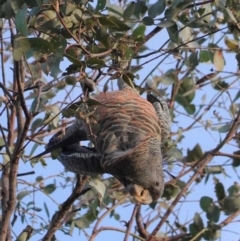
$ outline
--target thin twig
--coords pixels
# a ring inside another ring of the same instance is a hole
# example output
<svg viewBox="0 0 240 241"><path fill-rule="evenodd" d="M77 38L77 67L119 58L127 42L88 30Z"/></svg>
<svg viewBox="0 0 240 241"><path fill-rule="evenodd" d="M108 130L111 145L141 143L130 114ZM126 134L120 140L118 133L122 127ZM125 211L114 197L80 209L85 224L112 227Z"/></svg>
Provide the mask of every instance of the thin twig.
<svg viewBox="0 0 240 241"><path fill-rule="evenodd" d="M138 206L141 204L136 204L133 210L130 220L127 224L126 235L125 233L124 241L127 241L130 234L134 219L138 210Z"/></svg>
<svg viewBox="0 0 240 241"><path fill-rule="evenodd" d="M5 144L6 152L10 159L11 159L11 153L9 149L9 146L8 146L6 137L4 133L2 125L0 123L0 131L1 133Z"/></svg>
<svg viewBox="0 0 240 241"><path fill-rule="evenodd" d="M219 224L222 228L223 227L227 225L232 221L234 220L232 219L234 219L238 216L240 215L240 210L238 210L238 211L234 213L229 216Z"/></svg>
<svg viewBox="0 0 240 241"><path fill-rule="evenodd" d="M136 218L137 230L142 238L146 239L147 238L149 234L145 228L143 224L141 218L142 220L141 213L141 205L139 205L136 213Z"/></svg>
<svg viewBox="0 0 240 241"><path fill-rule="evenodd" d="M112 211L118 206L124 202L127 196L126 194L122 199L121 199L114 205L110 208L104 213L102 215L97 221L92 232L92 234L89 240L89 241L93 241L96 236L99 232L99 231L98 227L103 219Z"/></svg>
<svg viewBox="0 0 240 241"><path fill-rule="evenodd" d="M72 193L69 197L63 204L61 207L61 209L57 212L56 216L52 222L47 232L43 238L42 241L47 241L51 240L51 239L54 234L61 226L65 216L71 207L75 200L77 200L80 196L85 194L86 192L90 190L90 188L85 188L87 189L82 190L84 187L89 177L87 176L83 176L82 178L78 176L76 185Z"/></svg>
<svg viewBox="0 0 240 241"><path fill-rule="evenodd" d="M22 176L31 175L35 174L35 171L31 171L29 172L21 173L17 174L18 177Z"/></svg>
<svg viewBox="0 0 240 241"><path fill-rule="evenodd" d="M5 95L7 95L10 100L13 101L14 101L14 100L11 94L4 85L0 82L0 87L3 91Z"/></svg>

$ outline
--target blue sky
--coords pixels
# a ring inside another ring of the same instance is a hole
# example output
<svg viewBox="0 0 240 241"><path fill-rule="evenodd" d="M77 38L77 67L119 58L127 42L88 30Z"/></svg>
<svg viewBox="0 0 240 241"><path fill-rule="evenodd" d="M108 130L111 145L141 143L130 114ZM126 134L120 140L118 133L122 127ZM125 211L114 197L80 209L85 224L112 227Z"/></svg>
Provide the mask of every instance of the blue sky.
<svg viewBox="0 0 240 241"><path fill-rule="evenodd" d="M46 202L50 213L50 218L54 213L60 204L67 199L71 191L72 183L69 183L69 187L64 189L60 187L60 182L65 182L57 175L64 170L63 166L56 160L52 160L48 158L46 167L42 167L39 163L33 169L29 162L25 163L21 161L20 166L19 173L34 170L37 174L19 178L21 184L23 179L25 182L33 184L38 176L43 176L45 186L54 182L55 179L59 188L49 197L40 191L34 192L22 200L24 202L34 201L37 207L42 208L43 211L35 214L40 215L46 222L48 219L44 211L43 203ZM206 225L206 218L199 205L199 199L204 195L211 197L215 199L213 176L211 176L206 184L203 182L191 186L186 200L182 199L175 209L175 213L169 219L170 223L174 221L177 217L178 222L184 223L192 219L195 212L199 212ZM185 137L177 148L182 148L184 155L189 147L191 150L198 142L204 151L211 150L224 138L225 134L220 134L216 131L206 131L201 124L196 124L197 127L185 133ZM209 86L196 91L196 95L193 102L197 105L201 104L201 100L204 95L206 96L206 103L213 99L219 92L214 90ZM235 241L239 239L239 235L237 223L233 223L224 228L222 232L222 240ZM223 122L231 122L231 117L227 111L214 105L206 114L202 120L211 120L218 125L213 113L216 109L223 118ZM148 43L149 48L155 50L159 48L168 38L167 32L163 30ZM176 131L181 127L183 128L192 123L193 119L188 117L183 114L179 114L172 125L172 131ZM223 182L226 189L232 185L234 181L238 181L237 175L230 166L226 169L229 177L224 177L223 175L215 176ZM123 240L124 234L116 232L107 231L99 234L95 240L97 241L106 240L111 240L118 241ZM226 63L223 71L237 72L237 64L234 54L223 52ZM176 59L171 56L164 61L164 62L153 74L160 75L168 70L175 67ZM121 216L120 220L129 221L134 205L130 204L125 207L125 205L116 209L116 211ZM108 226L115 227L125 230L124 223L107 217L103 221L101 226ZM140 82L159 61L159 59L149 63L139 72ZM198 66L198 77L202 78L201 73L208 74L212 68L214 68L213 64L205 64ZM25 226L18 220L12 229L18 235ZM216 157L210 165L219 165L226 161L228 158ZM228 144L221 151L229 153L236 150L236 146ZM238 80L230 91L231 98L234 98L239 86ZM39 224L42 220L38 218L32 223L33 220L28 220L28 224L32 225L35 228L39 228ZM79 233L76 229L71 237L67 236L68 240L79 240ZM11 82L12 76L10 69L10 64L4 66L8 73L7 80ZM230 104L228 96L225 94L220 98L229 108ZM70 95L73 100L79 93L79 88L75 88ZM176 104L174 107L177 112L187 114L182 107ZM34 235L30 241L38 241L45 232L44 230L40 235ZM66 95L64 91L60 91L55 100L62 101L62 95ZM67 237L58 231L56 235L59 240L63 240ZM63 72L68 64L66 59L61 65L61 69ZM141 212L146 214L150 212L149 207L144 206ZM215 42L221 37L222 33L218 33L211 41ZM34 154L37 154L44 150L44 146L39 146ZM20 192L24 190L25 185L18 185L18 191ZM160 232L165 232L170 229L165 225ZM93 225L85 231L91 235ZM160 85L161 88L167 88L167 92L170 93L170 87L166 86ZM220 72L219 76L225 77L230 74ZM82 231L80 235L81 240L86 240ZM64 173L64 176L75 177L70 173ZM31 145L26 148L25 153L29 153ZM221 212L221 221L227 217ZM176 167L173 171L177 174L180 168ZM225 80L231 82L236 76ZM226 48L222 40L219 45ZM100 82L99 89L103 86L104 82ZM5 117L1 116L1 121L6 121ZM190 176L187 176L182 179L187 181ZM52 80L52 77L46 77L47 80ZM160 212L164 213L164 208L162 207ZM151 227L152 230L155 226L156 222ZM79 213L84 213L84 210ZM0 96L2 94L0 89Z"/></svg>

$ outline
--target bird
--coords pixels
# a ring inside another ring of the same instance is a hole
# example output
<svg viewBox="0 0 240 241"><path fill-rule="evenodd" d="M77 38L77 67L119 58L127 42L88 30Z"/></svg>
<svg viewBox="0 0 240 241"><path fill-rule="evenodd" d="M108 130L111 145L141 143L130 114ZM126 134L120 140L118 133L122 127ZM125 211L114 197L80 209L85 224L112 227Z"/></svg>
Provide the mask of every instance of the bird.
<svg viewBox="0 0 240 241"><path fill-rule="evenodd" d="M68 171L78 174L87 175L102 174L107 173L117 178L123 185L129 193L133 201L143 204L149 204L156 201L161 197L164 187L163 160L162 153L162 144L168 137L170 132L171 120L167 104L162 98L161 100L150 94L147 95L147 100L141 97L134 87L130 86L120 79L118 82L119 90L99 93L91 98L97 103L88 116L83 118L84 114L80 111L79 116L71 126L66 129L65 133L60 131L54 135L46 146L46 150L35 157L39 157L56 149L61 147L61 152L58 157L58 159ZM93 141L94 147L81 146L78 142L88 140ZM80 109L89 111L86 105Z"/></svg>

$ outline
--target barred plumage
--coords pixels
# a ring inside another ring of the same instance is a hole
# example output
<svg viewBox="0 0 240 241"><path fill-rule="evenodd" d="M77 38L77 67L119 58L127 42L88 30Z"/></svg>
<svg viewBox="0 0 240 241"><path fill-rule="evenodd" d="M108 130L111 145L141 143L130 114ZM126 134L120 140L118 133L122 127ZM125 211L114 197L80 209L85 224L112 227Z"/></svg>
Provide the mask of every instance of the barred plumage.
<svg viewBox="0 0 240 241"><path fill-rule="evenodd" d="M170 123L166 124L170 119L168 110L165 104L160 107L160 103L154 99L148 101L140 97L136 91L124 84L119 84L120 91L101 93L93 97L96 100L102 104L96 105L96 110L91 114L91 120L95 120L89 124L82 120L76 120L74 124L66 130L66 135L62 136L58 133L52 138L46 148L46 152L51 151L57 147L62 147L62 151L58 159L69 171L82 174L97 174L108 173L119 179L129 192L134 199L140 203L147 204L157 200L162 194L164 185L163 175L161 145L163 139L166 139L170 130ZM75 143L81 141L90 139L94 142L94 148L87 148ZM97 138L89 138L94 135Z"/></svg>

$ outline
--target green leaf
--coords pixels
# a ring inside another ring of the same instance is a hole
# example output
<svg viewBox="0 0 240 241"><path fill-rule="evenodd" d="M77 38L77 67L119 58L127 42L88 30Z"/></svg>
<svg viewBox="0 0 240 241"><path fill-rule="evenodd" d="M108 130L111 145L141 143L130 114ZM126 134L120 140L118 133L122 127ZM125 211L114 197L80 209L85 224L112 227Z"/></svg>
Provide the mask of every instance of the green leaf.
<svg viewBox="0 0 240 241"><path fill-rule="evenodd" d="M59 37L55 37L51 38L51 41L50 42L55 50L60 53L64 53L65 49L66 49L67 43L66 39L62 36L57 36Z"/></svg>
<svg viewBox="0 0 240 241"><path fill-rule="evenodd" d="M115 213L114 215L114 219L118 221L120 220L120 215Z"/></svg>
<svg viewBox="0 0 240 241"><path fill-rule="evenodd" d="M170 200L170 199L175 197L179 192L179 187L173 184L169 184L171 183L167 184L166 184L164 188L164 191L162 197L164 197L168 200Z"/></svg>
<svg viewBox="0 0 240 241"><path fill-rule="evenodd" d="M204 226L201 216L200 217L199 213L196 212L194 216L194 223L198 230L201 231L204 227Z"/></svg>
<svg viewBox="0 0 240 241"><path fill-rule="evenodd" d="M203 157L203 153L200 145L198 144L196 144L194 148L192 150L188 149L187 152L187 156L186 158L187 162L192 163L193 161L193 163L198 161Z"/></svg>
<svg viewBox="0 0 240 241"><path fill-rule="evenodd" d="M54 127L57 127L58 126L59 118L60 110L58 106L59 105L50 105L46 107L45 108L48 114L49 113L52 119L52 117L56 117L52 120L51 124L52 123ZM46 121L43 122L46 123Z"/></svg>
<svg viewBox="0 0 240 241"><path fill-rule="evenodd" d="M172 42L178 44L179 40L179 38L178 33L179 33L177 24L175 23L170 27L168 27L166 28L170 39L171 39Z"/></svg>
<svg viewBox="0 0 240 241"><path fill-rule="evenodd" d="M76 58L72 56L67 54L63 54L63 56L64 56L71 62L76 66L81 68L85 66L85 62L81 61Z"/></svg>
<svg viewBox="0 0 240 241"><path fill-rule="evenodd" d="M212 58L211 59L210 54L211 52L206 50L202 50L201 52L200 50L199 61L200 62L204 62L202 63L206 62L204 63L209 62L210 62Z"/></svg>
<svg viewBox="0 0 240 241"><path fill-rule="evenodd" d="M164 28L168 28L176 24L174 23L176 22L169 20L165 20L161 21L158 25L160 27Z"/></svg>
<svg viewBox="0 0 240 241"><path fill-rule="evenodd" d="M44 208L48 218L50 218L50 216L47 204L44 202Z"/></svg>
<svg viewBox="0 0 240 241"><path fill-rule="evenodd" d="M150 206L154 211L155 208L158 204L158 202L151 202L153 203L149 204L149 208Z"/></svg>
<svg viewBox="0 0 240 241"><path fill-rule="evenodd" d="M88 107L100 105L104 105L102 103L94 99L89 98L86 100L86 104L87 102Z"/></svg>
<svg viewBox="0 0 240 241"><path fill-rule="evenodd" d="M149 7L148 12L149 17L154 18L161 14L162 14L166 7L166 1L161 1L157 0L157 2L153 4Z"/></svg>
<svg viewBox="0 0 240 241"><path fill-rule="evenodd" d="M132 58L134 55L135 54L132 48L127 48L124 53L124 59L127 60L133 59Z"/></svg>
<svg viewBox="0 0 240 241"><path fill-rule="evenodd" d="M40 212L43 210L40 208L35 206L36 207L31 208L35 211Z"/></svg>
<svg viewBox="0 0 240 241"><path fill-rule="evenodd" d="M39 145L38 143L34 143L33 147L32 148L30 154L29 152L29 156L32 156L33 154L36 150Z"/></svg>
<svg viewBox="0 0 240 241"><path fill-rule="evenodd" d="M30 194L32 192L26 191L22 191L23 192L19 192L17 195L17 200L21 201L19 200L21 200L26 196Z"/></svg>
<svg viewBox="0 0 240 241"><path fill-rule="evenodd" d="M41 7L39 6L35 6L34 8L33 6L29 13L29 16L37 16L41 10ZM30 24L31 22L31 17L30 19Z"/></svg>
<svg viewBox="0 0 240 241"><path fill-rule="evenodd" d="M106 0L98 0L97 3L95 10L95 14L96 13L104 9L106 5Z"/></svg>
<svg viewBox="0 0 240 241"><path fill-rule="evenodd" d="M3 138L3 137L0 136L0 150L5 146L5 142Z"/></svg>
<svg viewBox="0 0 240 241"><path fill-rule="evenodd" d="M66 108L68 109L63 109L62 112L61 111L63 117L70 118L74 116L76 112L76 111L70 108Z"/></svg>
<svg viewBox="0 0 240 241"><path fill-rule="evenodd" d="M218 127L218 132L221 133L226 133L231 129L232 125L231 123L224 125L219 128Z"/></svg>
<svg viewBox="0 0 240 241"><path fill-rule="evenodd" d="M194 104L190 104L186 106L185 105L185 110L186 110L188 114L193 115L196 111L195 105Z"/></svg>
<svg viewBox="0 0 240 241"><path fill-rule="evenodd" d="M105 195L106 189L106 188L105 184L97 179L91 179L88 183L89 185L93 190L95 194L99 199L100 200L102 200Z"/></svg>
<svg viewBox="0 0 240 241"><path fill-rule="evenodd" d="M222 208L226 215L229 215L239 210L240 208L240 198L238 197L226 197L223 202Z"/></svg>
<svg viewBox="0 0 240 241"><path fill-rule="evenodd" d="M213 79L212 82L211 82L214 88L215 89L221 91L225 90L229 88L229 84L226 82L221 80L221 78L217 78L219 79Z"/></svg>
<svg viewBox="0 0 240 241"><path fill-rule="evenodd" d="M27 225L25 229L23 229L23 231L19 234L21 235L17 236L16 241L28 241L31 236L33 232L33 230L32 226L28 225Z"/></svg>
<svg viewBox="0 0 240 241"><path fill-rule="evenodd" d="M233 102L234 102L238 99L240 98L240 90L239 90L236 95L234 99L233 98Z"/></svg>
<svg viewBox="0 0 240 241"><path fill-rule="evenodd" d="M17 13L15 19L16 28L19 32L20 33L25 36L29 35L28 34L27 21L27 7L26 3L24 3L21 8Z"/></svg>
<svg viewBox="0 0 240 241"><path fill-rule="evenodd" d="M233 158L231 159L233 159L232 164L233 167L237 167L240 166L240 157L239 158L235 157ZM236 151L232 154L240 156L240 152L240 151Z"/></svg>
<svg viewBox="0 0 240 241"><path fill-rule="evenodd" d="M126 72L128 73L124 73L122 76L123 81L128 85L131 87L132 87L135 85L133 84L134 80L134 75L130 72Z"/></svg>
<svg viewBox="0 0 240 241"><path fill-rule="evenodd" d="M192 237L196 237L194 236L198 235L199 231L197 226L193 223L192 222L189 226L189 230ZM198 236L198 238L194 238L195 241L200 241L202 237L202 235Z"/></svg>
<svg viewBox="0 0 240 241"><path fill-rule="evenodd" d="M210 174L220 174L224 173L225 170L224 169L221 165L218 165L214 166L210 166L205 168L205 173Z"/></svg>
<svg viewBox="0 0 240 241"><path fill-rule="evenodd" d="M207 230L204 234L204 239L208 241L221 240L221 231L219 230L215 231L217 230L211 231Z"/></svg>
<svg viewBox="0 0 240 241"><path fill-rule="evenodd" d="M42 118L38 118L33 121L30 129L32 134L34 134L37 129L38 128L42 126L43 124L43 119Z"/></svg>
<svg viewBox="0 0 240 241"><path fill-rule="evenodd" d="M182 151L174 146L173 146L166 152L167 160L169 161L173 161L179 159L179 160L183 158L183 154Z"/></svg>
<svg viewBox="0 0 240 241"><path fill-rule="evenodd" d="M225 190L223 184L221 182L217 182L215 186L215 190L218 200L218 201L222 201L225 197Z"/></svg>
<svg viewBox="0 0 240 241"><path fill-rule="evenodd" d="M147 26L151 26L154 25L154 21L153 18L147 16L142 19L142 23Z"/></svg>
<svg viewBox="0 0 240 241"><path fill-rule="evenodd" d="M43 54L49 54L53 52L54 50L54 49L51 43L41 38L28 38L21 36L19 36L15 38L14 45L14 57L16 61L21 59L22 55L22 54L26 54L26 52L31 50L33 51L33 56L36 56L36 58L41 58ZM32 55L32 54L29 56L30 58Z"/></svg>
<svg viewBox="0 0 240 241"><path fill-rule="evenodd" d="M29 38L28 40L30 45L33 50L39 52L43 53L48 54L52 53L54 50L54 48L52 44L48 41L44 39L40 38Z"/></svg>
<svg viewBox="0 0 240 241"><path fill-rule="evenodd" d="M222 50L216 50L214 54L214 63L213 61L216 71L222 71L224 67L225 63L225 61L223 55Z"/></svg>
<svg viewBox="0 0 240 241"><path fill-rule="evenodd" d="M134 30L132 34L132 38L137 41L139 41L143 40L143 39L145 35L146 26L145 25L141 25L139 26Z"/></svg>
<svg viewBox="0 0 240 241"><path fill-rule="evenodd" d="M176 179L176 184L174 184L180 188L181 191L186 185L186 182L183 181L179 179L177 181Z"/></svg>
<svg viewBox="0 0 240 241"><path fill-rule="evenodd" d="M213 200L212 198L207 196L203 196L200 200L200 207L201 207L203 211L207 212L207 211L211 205L213 201Z"/></svg>
<svg viewBox="0 0 240 241"><path fill-rule="evenodd" d="M135 0L135 9L133 14L137 19L138 20L139 20L143 17L141 16L145 16L147 12L148 8L147 6L147 2L145 1L141 1L137 0L136 2Z"/></svg>
<svg viewBox="0 0 240 241"><path fill-rule="evenodd" d="M81 217L74 220L75 225L80 229L88 228L90 225L91 224L97 219L98 211L99 210L94 210L91 208L90 208L87 213L86 213Z"/></svg>
<svg viewBox="0 0 240 241"><path fill-rule="evenodd" d="M40 182L44 179L43 178L42 176L38 176L36 179L36 182Z"/></svg>
<svg viewBox="0 0 240 241"><path fill-rule="evenodd" d="M239 184L235 183L235 184L231 186L228 188L228 192L230 197L237 197L235 196L239 195L240 191L240 187Z"/></svg>
<svg viewBox="0 0 240 241"><path fill-rule="evenodd" d="M105 63L104 60L96 58L91 58L87 60L86 63L89 67L95 69L99 69L105 67Z"/></svg>
<svg viewBox="0 0 240 241"><path fill-rule="evenodd" d="M132 15L135 9L135 5L136 3L135 2L131 2L126 8L123 13L123 18L125 21L129 19L130 19L130 18Z"/></svg>
<svg viewBox="0 0 240 241"><path fill-rule="evenodd" d="M164 86L168 86L171 85L175 83L176 77L174 73L172 71L172 69L168 71L167 70L166 75L165 73L161 79L161 84L166 85Z"/></svg>
<svg viewBox="0 0 240 241"><path fill-rule="evenodd" d="M19 61L21 59L22 55L26 53L31 47L29 42L27 38L22 36L16 36L14 40L14 47L13 52L14 60Z"/></svg>
<svg viewBox="0 0 240 241"><path fill-rule="evenodd" d="M212 204L208 209L206 213L206 216L210 222L215 222L216 224L219 220L220 216L220 211L219 207L214 204Z"/></svg>
<svg viewBox="0 0 240 241"><path fill-rule="evenodd" d="M188 66L190 66L191 70L193 70L197 67L199 63L198 56L198 52L194 52L190 54L188 62Z"/></svg>
<svg viewBox="0 0 240 241"><path fill-rule="evenodd" d="M240 67L240 53L237 53L235 57L237 61L238 67L239 69Z"/></svg>
<svg viewBox="0 0 240 241"><path fill-rule="evenodd" d="M99 22L104 26L108 27L110 29L117 31L128 31L130 28L124 23L115 17L113 16L104 16L99 18Z"/></svg>
<svg viewBox="0 0 240 241"><path fill-rule="evenodd" d="M54 192L56 189L56 185L54 184L50 184L46 186L45 186L43 190L46 194L50 194Z"/></svg>
<svg viewBox="0 0 240 241"><path fill-rule="evenodd" d="M114 14L121 18L122 18L122 10L121 12L122 9L117 5L112 4L111 7L107 6L107 9L109 12Z"/></svg>
<svg viewBox="0 0 240 241"><path fill-rule="evenodd" d="M188 78L188 77L183 80L183 81L180 85L178 94L176 96L176 101L181 105L182 105L187 112L187 113L192 114L196 113L195 112L195 105L191 104L190 104L194 98L195 96L195 89L196 89L194 81L192 78Z"/></svg>
<svg viewBox="0 0 240 241"><path fill-rule="evenodd" d="M33 113L38 113L44 110L45 106L47 102L47 99L43 98L39 97L41 98L35 97L33 100L33 101L30 107L29 111Z"/></svg>

